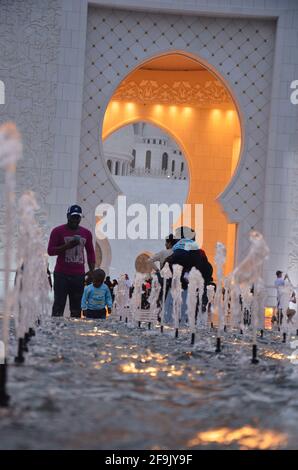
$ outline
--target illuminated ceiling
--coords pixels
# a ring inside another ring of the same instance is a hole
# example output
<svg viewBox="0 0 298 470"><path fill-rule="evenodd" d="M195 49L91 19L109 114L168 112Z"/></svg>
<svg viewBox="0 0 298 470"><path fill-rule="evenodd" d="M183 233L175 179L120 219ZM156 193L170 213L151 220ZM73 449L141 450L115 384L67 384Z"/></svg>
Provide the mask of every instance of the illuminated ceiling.
<svg viewBox="0 0 298 470"><path fill-rule="evenodd" d="M116 101L124 101L141 103L156 104L179 105L197 107L230 106L232 102L230 95L224 85L207 69L197 61L181 54L175 53L158 57L149 61L134 71L121 83L112 99Z"/></svg>

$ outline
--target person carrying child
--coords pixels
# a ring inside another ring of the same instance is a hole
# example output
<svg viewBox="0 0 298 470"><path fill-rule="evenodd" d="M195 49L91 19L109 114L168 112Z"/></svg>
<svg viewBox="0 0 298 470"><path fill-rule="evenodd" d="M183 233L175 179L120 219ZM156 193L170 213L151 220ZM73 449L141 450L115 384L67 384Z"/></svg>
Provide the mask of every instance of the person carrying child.
<svg viewBox="0 0 298 470"><path fill-rule="evenodd" d="M106 307L108 308L108 312L111 313L112 303L112 299L109 287L104 283L105 276L105 272L101 269L97 269L92 272L92 283L86 286L84 289L81 305L83 311L83 315L87 318L92 319L106 319Z"/></svg>

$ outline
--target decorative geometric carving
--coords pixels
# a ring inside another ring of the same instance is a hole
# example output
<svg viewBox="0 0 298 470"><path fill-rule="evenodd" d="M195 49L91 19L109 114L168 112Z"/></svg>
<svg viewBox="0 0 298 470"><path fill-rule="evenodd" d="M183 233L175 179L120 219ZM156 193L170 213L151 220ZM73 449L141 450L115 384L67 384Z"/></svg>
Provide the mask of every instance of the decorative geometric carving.
<svg viewBox="0 0 298 470"><path fill-rule="evenodd" d="M60 25L60 0L54 0L50 2L39 2L12 0L1 0L0 15L1 22L0 76L6 85L6 104L0 106L0 117L2 121L8 117L16 122L22 136L24 149L23 156L17 167L17 189L18 195L26 189L32 189L37 195L38 202L41 206L42 210L46 209L46 198L52 189L52 179L55 133L57 77L57 60L61 30ZM0 205L0 216L4 207ZM0 225L6 222L1 218ZM0 198L2 204L4 198Z"/></svg>
<svg viewBox="0 0 298 470"><path fill-rule="evenodd" d="M297 183L298 179L298 169L293 169L291 174L290 187L289 189L290 193L290 214L292 221L290 237L289 242L288 269L296 272L298 264L298 187Z"/></svg>
<svg viewBox="0 0 298 470"><path fill-rule="evenodd" d="M126 81L121 85L113 96L113 100L130 101L145 103L156 103L178 105L183 105L194 106L223 104L231 102L231 97L221 83L217 80L207 81L202 84L200 83L194 84L187 81L175 81L172 83L163 83L153 80L142 80L138 83L135 81Z"/></svg>

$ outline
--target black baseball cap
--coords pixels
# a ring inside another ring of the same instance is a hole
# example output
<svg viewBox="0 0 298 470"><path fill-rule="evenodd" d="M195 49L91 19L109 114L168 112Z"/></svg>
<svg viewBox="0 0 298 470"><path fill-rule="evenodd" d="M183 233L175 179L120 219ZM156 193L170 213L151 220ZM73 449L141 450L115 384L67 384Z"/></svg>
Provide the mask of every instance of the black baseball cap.
<svg viewBox="0 0 298 470"><path fill-rule="evenodd" d="M78 205L73 205L69 207L67 211L67 215L71 216L74 215L80 215L78 216L82 217L82 208Z"/></svg>

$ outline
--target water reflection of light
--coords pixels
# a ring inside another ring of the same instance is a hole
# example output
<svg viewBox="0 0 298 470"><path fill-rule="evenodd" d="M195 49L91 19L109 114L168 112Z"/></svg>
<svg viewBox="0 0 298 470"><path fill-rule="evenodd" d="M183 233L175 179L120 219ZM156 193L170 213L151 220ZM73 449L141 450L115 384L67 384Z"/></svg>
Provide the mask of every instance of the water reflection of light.
<svg viewBox="0 0 298 470"><path fill-rule="evenodd" d="M159 373L163 373L167 375L167 377L177 377L181 376L186 372L181 368L177 369L175 365L169 365L165 364L161 365L152 365L145 367L141 366L141 365L136 366L136 363L131 361L120 365L120 372L127 374L139 374L148 375L152 377L156 377ZM140 361L140 364L144 364L145 363Z"/></svg>
<svg viewBox="0 0 298 470"><path fill-rule="evenodd" d="M120 357L122 359L129 359L127 358L134 359L138 359L138 355L136 354L121 354Z"/></svg>
<svg viewBox="0 0 298 470"><path fill-rule="evenodd" d="M273 449L279 447L287 442L287 437L285 434L270 430L254 428L248 425L238 429L222 428L215 429L199 433L186 444L190 447L211 443L215 443L227 445L237 442L242 450L249 449L260 449L258 450Z"/></svg>
<svg viewBox="0 0 298 470"><path fill-rule="evenodd" d="M265 351L263 354L264 356L272 359L283 360L287 359L288 357L284 354L272 351Z"/></svg>
<svg viewBox="0 0 298 470"><path fill-rule="evenodd" d="M148 367L144 369L137 369L135 363L132 362L121 365L120 368L121 372L125 373L138 374L146 374L151 376L154 377L157 375L157 368L153 367Z"/></svg>
<svg viewBox="0 0 298 470"><path fill-rule="evenodd" d="M93 337L98 336L107 335L115 337L118 337L119 335L115 333L113 333L108 330L101 330L96 327L95 326L92 332L82 332L78 334L81 336L91 336Z"/></svg>
<svg viewBox="0 0 298 470"><path fill-rule="evenodd" d="M98 369L97 370L101 369L103 364L106 364L112 362L112 358L110 357L108 357L104 359L101 359L95 362L94 365L94 369Z"/></svg>
<svg viewBox="0 0 298 470"><path fill-rule="evenodd" d="M168 377L176 376L180 376L184 373L183 372L180 368L180 370L177 370L176 371L175 366L171 366L170 370L167 374Z"/></svg>

